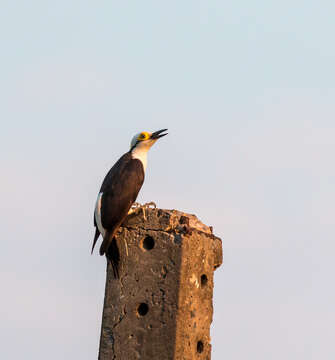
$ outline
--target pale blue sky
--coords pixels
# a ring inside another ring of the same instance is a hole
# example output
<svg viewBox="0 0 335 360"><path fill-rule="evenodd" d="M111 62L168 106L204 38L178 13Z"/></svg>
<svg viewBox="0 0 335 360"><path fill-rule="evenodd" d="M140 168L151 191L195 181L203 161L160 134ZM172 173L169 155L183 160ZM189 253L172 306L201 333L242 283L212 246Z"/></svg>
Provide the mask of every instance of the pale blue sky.
<svg viewBox="0 0 335 360"><path fill-rule="evenodd" d="M75 359L88 360L97 358L105 275L105 260L97 255L89 256L93 234L92 213L97 191L107 170L128 147L132 137L137 131L169 128L169 134L150 151L147 176L139 201L155 201L161 208L174 208L194 213L224 239L226 265L215 274L214 319L212 329L213 359L297 360L334 359L333 335L335 290L333 285L335 222L334 218L335 92L334 1L195 1L31 1L2 1L0 17L1 71L0 93L1 99L1 231L3 237L0 274L2 290L0 320L1 358L33 360Z"/></svg>

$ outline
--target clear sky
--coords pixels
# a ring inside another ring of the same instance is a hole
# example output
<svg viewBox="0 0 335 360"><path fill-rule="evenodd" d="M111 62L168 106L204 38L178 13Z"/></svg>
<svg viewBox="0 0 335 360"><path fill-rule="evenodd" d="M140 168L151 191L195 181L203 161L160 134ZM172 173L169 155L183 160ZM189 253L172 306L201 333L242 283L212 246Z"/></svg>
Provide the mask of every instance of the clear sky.
<svg viewBox="0 0 335 360"><path fill-rule="evenodd" d="M0 23L1 67L0 97L1 137L1 226L2 242L0 268L1 297L0 330L2 359L47 360L72 359L91 360L97 358L105 276L105 260L97 255L90 255L93 232L93 209L98 189L107 170L127 150L132 136L142 130L152 131L167 127L170 133L150 151L145 184L138 200L145 202L154 200L161 208L174 208L196 214L205 223L214 227L215 235L224 238L225 264L215 274L214 319L212 329L213 359L297 360L334 359L335 292L333 283L335 242L335 167L335 91L334 2L322 0L241 1L145 1L5 1L1 3Z"/></svg>

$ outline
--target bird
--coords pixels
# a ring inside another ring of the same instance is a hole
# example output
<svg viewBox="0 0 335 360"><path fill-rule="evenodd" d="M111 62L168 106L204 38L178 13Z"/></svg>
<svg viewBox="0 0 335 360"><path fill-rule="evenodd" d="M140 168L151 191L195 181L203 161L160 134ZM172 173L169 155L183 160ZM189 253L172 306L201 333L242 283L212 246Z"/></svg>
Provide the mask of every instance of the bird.
<svg viewBox="0 0 335 360"><path fill-rule="evenodd" d="M119 277L119 268L120 255L116 240L115 235L128 214L132 212L131 208L135 202L144 181L147 164L147 153L157 140L165 136L168 129L162 129L151 133L144 131L137 134L132 138L129 151L122 155L105 176L98 194L94 211L94 220L95 232L91 254L100 235L103 237L99 252L101 256L105 255L110 260L115 278Z"/></svg>

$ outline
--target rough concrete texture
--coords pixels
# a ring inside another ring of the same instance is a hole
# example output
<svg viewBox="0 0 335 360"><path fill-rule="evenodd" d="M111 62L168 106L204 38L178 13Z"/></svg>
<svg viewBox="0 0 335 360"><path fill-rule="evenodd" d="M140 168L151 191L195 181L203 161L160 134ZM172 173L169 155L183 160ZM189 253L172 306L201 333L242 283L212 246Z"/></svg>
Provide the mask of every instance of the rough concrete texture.
<svg viewBox="0 0 335 360"><path fill-rule="evenodd" d="M112 267L108 264L99 356L99 360L129 360L138 359L178 360L211 359L210 333L212 318L213 271L222 264L222 249L221 240L212 234L212 229L199 221L196 216L183 213L175 210L147 209L144 218L141 210L135 214L129 216L116 236L121 256L120 279L114 279Z"/></svg>

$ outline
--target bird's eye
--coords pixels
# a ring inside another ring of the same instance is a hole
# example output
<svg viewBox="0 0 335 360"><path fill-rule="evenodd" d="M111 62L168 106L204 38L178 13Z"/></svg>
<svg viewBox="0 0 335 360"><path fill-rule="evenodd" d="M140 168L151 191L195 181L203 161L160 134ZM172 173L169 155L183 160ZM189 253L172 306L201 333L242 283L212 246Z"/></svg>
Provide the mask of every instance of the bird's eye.
<svg viewBox="0 0 335 360"><path fill-rule="evenodd" d="M140 140L146 140L147 138L147 137L146 133L141 133L138 138Z"/></svg>

